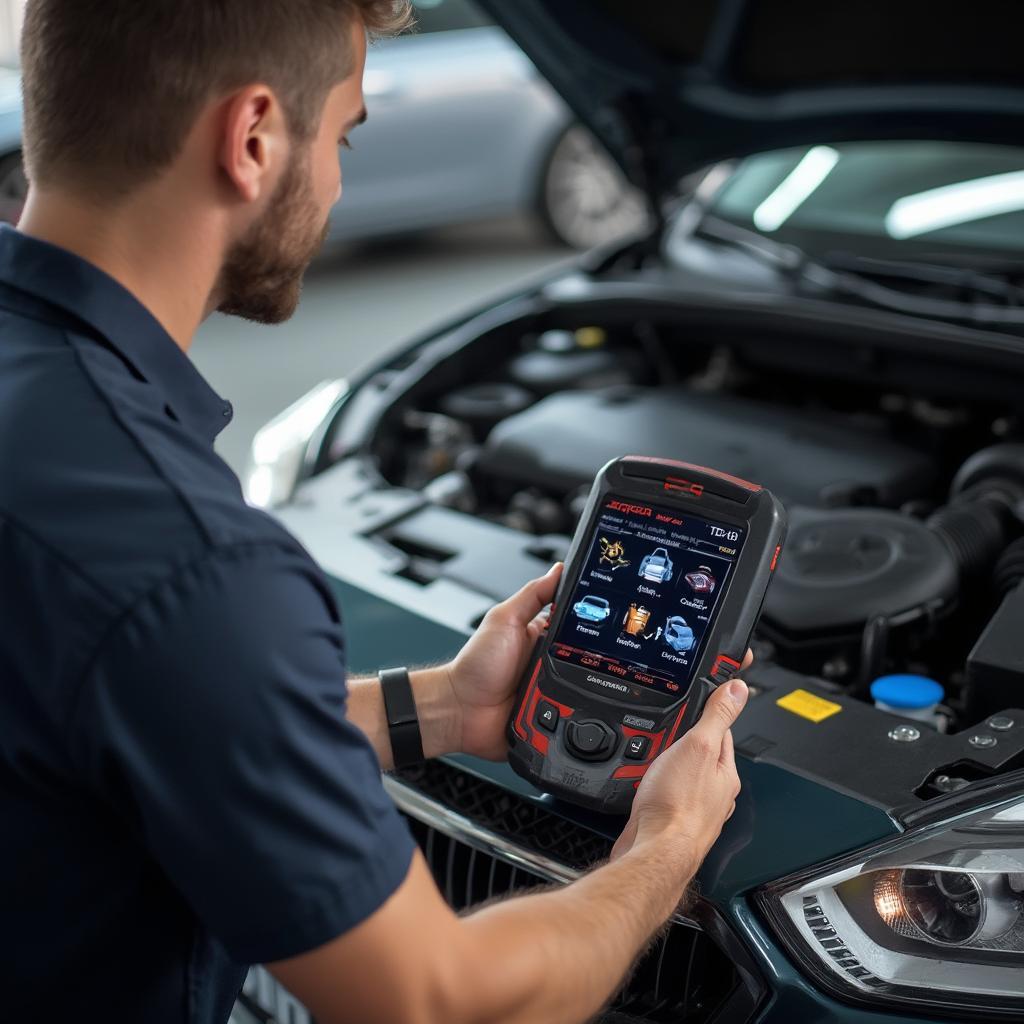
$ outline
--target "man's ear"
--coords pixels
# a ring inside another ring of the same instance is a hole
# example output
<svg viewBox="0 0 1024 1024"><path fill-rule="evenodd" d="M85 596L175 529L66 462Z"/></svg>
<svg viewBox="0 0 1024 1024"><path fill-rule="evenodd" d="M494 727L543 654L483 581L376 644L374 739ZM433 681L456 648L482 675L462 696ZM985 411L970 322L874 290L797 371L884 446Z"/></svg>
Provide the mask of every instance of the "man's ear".
<svg viewBox="0 0 1024 1024"><path fill-rule="evenodd" d="M232 95L225 103L219 156L222 169L241 200L253 203L274 184L287 157L288 139L283 111L273 91L265 85L251 85Z"/></svg>

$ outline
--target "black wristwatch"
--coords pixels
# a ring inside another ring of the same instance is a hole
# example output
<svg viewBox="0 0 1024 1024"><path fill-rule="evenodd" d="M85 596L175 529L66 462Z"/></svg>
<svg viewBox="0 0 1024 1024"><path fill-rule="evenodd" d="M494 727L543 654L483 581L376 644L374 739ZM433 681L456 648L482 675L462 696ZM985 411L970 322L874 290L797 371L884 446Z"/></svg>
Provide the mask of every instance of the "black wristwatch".
<svg viewBox="0 0 1024 1024"><path fill-rule="evenodd" d="M378 676L380 681L392 752L394 767L400 768L421 762L425 759L419 722L409 674L407 668L393 668L379 671Z"/></svg>

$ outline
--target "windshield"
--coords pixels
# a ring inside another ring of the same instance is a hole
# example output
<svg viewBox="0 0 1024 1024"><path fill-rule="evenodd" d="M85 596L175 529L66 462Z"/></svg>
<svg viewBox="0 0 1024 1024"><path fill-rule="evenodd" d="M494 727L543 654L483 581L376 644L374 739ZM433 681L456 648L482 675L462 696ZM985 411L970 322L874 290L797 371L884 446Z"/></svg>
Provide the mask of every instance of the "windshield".
<svg viewBox="0 0 1024 1024"><path fill-rule="evenodd" d="M712 214L818 256L840 249L870 256L916 259L979 255L1007 259L1024 253L1024 148L941 142L885 142L806 147L757 155L742 162L713 199Z"/></svg>

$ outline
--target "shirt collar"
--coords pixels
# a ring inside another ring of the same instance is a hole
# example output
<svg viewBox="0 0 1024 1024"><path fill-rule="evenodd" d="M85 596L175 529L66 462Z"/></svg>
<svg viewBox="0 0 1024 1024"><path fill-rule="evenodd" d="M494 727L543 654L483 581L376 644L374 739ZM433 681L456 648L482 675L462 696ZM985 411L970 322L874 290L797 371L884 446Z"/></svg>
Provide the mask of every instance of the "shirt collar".
<svg viewBox="0 0 1024 1024"><path fill-rule="evenodd" d="M232 406L215 392L159 322L126 288L100 269L72 253L3 225L0 229L0 281L71 314L97 332L143 379L158 388L174 417L212 442L232 418Z"/></svg>

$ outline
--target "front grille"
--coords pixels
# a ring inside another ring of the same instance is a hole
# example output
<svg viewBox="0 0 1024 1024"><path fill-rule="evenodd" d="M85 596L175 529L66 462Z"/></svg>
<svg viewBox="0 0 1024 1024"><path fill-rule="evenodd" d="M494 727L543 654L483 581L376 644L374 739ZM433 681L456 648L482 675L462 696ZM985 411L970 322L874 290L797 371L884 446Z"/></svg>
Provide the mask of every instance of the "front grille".
<svg viewBox="0 0 1024 1024"><path fill-rule="evenodd" d="M426 762L395 772L394 777L425 796L442 804L480 826L533 852L549 857L577 870L584 870L608 857L613 844L606 838L559 817L528 800L439 760Z"/></svg>
<svg viewBox="0 0 1024 1024"><path fill-rule="evenodd" d="M229 1020L229 1024L314 1024L312 1017L302 1004L283 987L263 967L255 966L250 969Z"/></svg>
<svg viewBox="0 0 1024 1024"><path fill-rule="evenodd" d="M609 842L497 786L442 763L436 762L400 772L401 785L392 788L439 888L450 905L459 911L480 903L549 883L554 875L532 864L514 863L516 848L560 860L563 852L573 856L562 861L580 870L608 856ZM601 1019L604 1024L625 1024L640 1021L701 1023L711 1021L726 1004L750 1006L740 989L740 977L731 960L701 929L675 922L638 963L629 981ZM493 834L516 842L503 852L469 836L464 839L450 820L435 826L421 810L401 798L406 786Z"/></svg>

